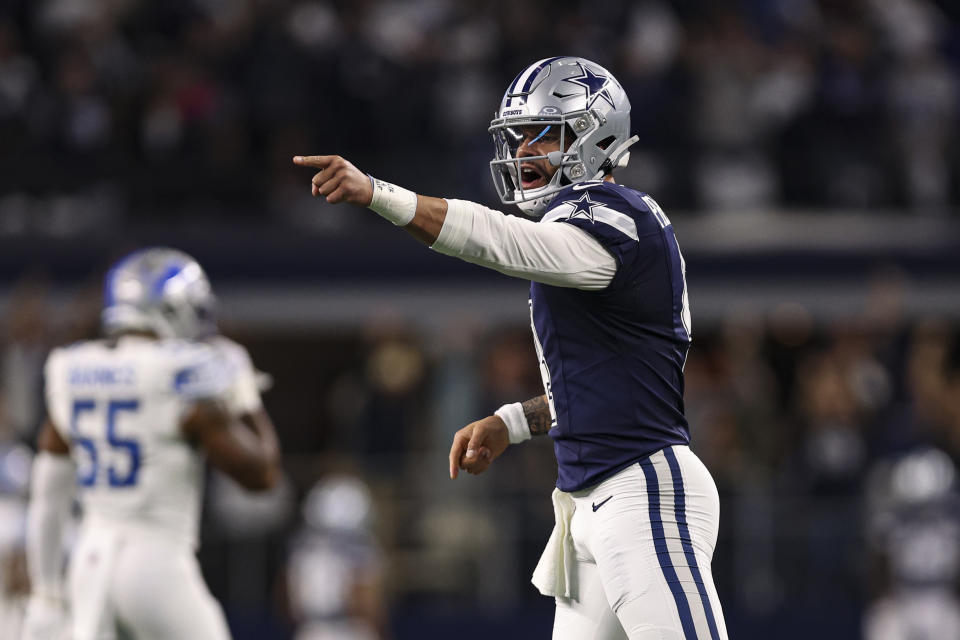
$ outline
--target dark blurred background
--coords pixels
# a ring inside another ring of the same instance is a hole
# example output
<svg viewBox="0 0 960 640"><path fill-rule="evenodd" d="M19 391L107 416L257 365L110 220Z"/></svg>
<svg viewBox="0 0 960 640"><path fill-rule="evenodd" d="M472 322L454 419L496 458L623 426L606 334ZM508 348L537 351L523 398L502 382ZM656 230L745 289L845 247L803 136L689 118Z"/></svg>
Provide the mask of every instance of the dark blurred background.
<svg viewBox="0 0 960 640"><path fill-rule="evenodd" d="M960 639L960 514L955 464L960 456L960 156L960 5L944 0L544 1L0 0L0 556L4 565L0 629L10 629L22 598L22 520L31 448L42 413L42 362L51 346L96 334L102 274L111 261L136 246L163 244L187 250L207 266L220 299L223 331L249 347L255 363L273 379L264 400L282 435L287 482L270 496L254 498L211 476L201 557L207 580L228 614L236 638L316 639L550 637L552 602L538 595L528 580L552 525L553 453L546 438L510 450L486 476L446 480L446 455L453 431L503 404L542 393L528 329L525 283L433 254L370 212L309 198L309 173L290 164L293 154L343 154L367 172L423 193L468 198L498 207L487 165L493 150L486 128L508 82L531 61L558 53L586 56L611 69L629 93L639 142L618 181L653 194L671 217L686 258L694 327L685 394L695 450L710 467L721 491L723 519L713 569L732 638Z"/></svg>

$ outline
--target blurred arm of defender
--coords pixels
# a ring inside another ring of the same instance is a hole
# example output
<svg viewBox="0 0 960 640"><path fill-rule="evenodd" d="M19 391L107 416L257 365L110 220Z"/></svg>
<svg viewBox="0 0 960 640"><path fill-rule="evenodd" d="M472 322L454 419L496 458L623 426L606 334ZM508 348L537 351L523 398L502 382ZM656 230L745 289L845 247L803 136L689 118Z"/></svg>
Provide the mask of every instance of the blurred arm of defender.
<svg viewBox="0 0 960 640"><path fill-rule="evenodd" d="M205 451L207 458L214 467L228 475L247 490L266 490L274 487L280 476L280 448L273 424L268 415L262 408L235 418L230 415L223 403L213 400L202 400L197 402L180 427L186 439Z"/></svg>
<svg viewBox="0 0 960 640"><path fill-rule="evenodd" d="M27 516L26 555L31 591L21 636L23 640L38 640L57 637L64 630L66 622L63 595L63 557L61 552L64 522L68 519L75 488L75 466L69 455L69 445L64 441L48 417L41 429L38 438L38 451L31 470L31 492Z"/></svg>
<svg viewBox="0 0 960 640"><path fill-rule="evenodd" d="M295 156L294 163L319 170L312 179L311 188L313 196L324 196L331 205L344 202L372 208L436 251L513 276L555 286L601 291L608 286L616 272L616 260L595 238L570 224L540 224L532 220L507 215L473 202L432 197L404 192L406 211L394 215L397 203L388 202L383 207L372 204L374 194L373 179L340 156ZM389 190L397 187L380 182Z"/></svg>

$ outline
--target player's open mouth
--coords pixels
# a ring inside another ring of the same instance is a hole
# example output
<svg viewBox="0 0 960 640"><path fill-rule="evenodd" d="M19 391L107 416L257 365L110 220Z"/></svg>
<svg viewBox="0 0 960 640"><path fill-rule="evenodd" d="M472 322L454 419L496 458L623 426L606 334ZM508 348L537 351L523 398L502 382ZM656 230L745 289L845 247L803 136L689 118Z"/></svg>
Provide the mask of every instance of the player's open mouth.
<svg viewBox="0 0 960 640"><path fill-rule="evenodd" d="M547 185L547 177L542 173L538 167L532 165L532 163L523 163L520 173L521 185L524 190L535 189Z"/></svg>

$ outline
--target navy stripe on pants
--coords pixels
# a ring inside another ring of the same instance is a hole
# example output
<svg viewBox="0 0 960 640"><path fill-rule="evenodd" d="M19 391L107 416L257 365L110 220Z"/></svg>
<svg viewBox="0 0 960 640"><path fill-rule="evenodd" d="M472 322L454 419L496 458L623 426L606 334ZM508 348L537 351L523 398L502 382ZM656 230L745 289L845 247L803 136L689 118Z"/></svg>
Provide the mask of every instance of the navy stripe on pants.
<svg viewBox="0 0 960 640"><path fill-rule="evenodd" d="M681 470L675 454L672 448L668 447L663 450L671 471L675 495L675 513L682 546L687 563L697 587L706 616L712 640L720 640L715 619L706 589L697 562L690 535L685 512L685 496L683 480Z"/></svg>
<svg viewBox="0 0 960 640"><path fill-rule="evenodd" d="M652 533L659 564L673 595L677 608L686 640L697 640L697 633L686 596L673 565L667 544L661 514L661 503L659 483L656 470L652 461L647 458L639 462L645 476L647 488L648 508Z"/></svg>

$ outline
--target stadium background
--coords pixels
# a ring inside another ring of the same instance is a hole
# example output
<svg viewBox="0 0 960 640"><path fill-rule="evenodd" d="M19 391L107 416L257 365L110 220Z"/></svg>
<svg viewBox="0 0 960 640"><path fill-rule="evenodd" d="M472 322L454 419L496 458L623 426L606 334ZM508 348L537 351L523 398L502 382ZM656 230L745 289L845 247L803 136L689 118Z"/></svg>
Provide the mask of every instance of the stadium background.
<svg viewBox="0 0 960 640"><path fill-rule="evenodd" d="M1 0L0 11L0 473L5 611L21 594L22 512L30 447L42 414L41 362L51 346L95 334L102 273L111 261L134 247L159 244L184 248L206 265L221 301L223 331L243 343L274 383L264 400L281 433L288 483L268 500L252 500L212 480L201 557L208 583L224 605L237 639L293 637L287 562L303 523L300 504L313 484L336 470L361 478L374 496L366 570L377 576L363 606L391 638L548 637L553 608L527 581L553 521L548 496L556 474L549 441L538 440L508 452L486 476L446 480L446 454L453 431L503 403L537 395L540 383L528 330L525 284L432 254L370 212L310 199L307 173L289 164L293 154L338 153L373 174L424 193L469 198L497 207L487 165L492 149L486 128L504 87L528 62L560 52L586 56L612 69L629 93L639 145L619 181L652 193L672 218L686 258L694 327L685 394L695 450L710 467L721 491L723 517L714 570L732 638L856 638L895 594L935 593L943 621L960 612L955 595L960 534L953 465L960 453L960 254L958 122L960 111L960 8L945 0L815 0L522 2L242 0Z"/></svg>

